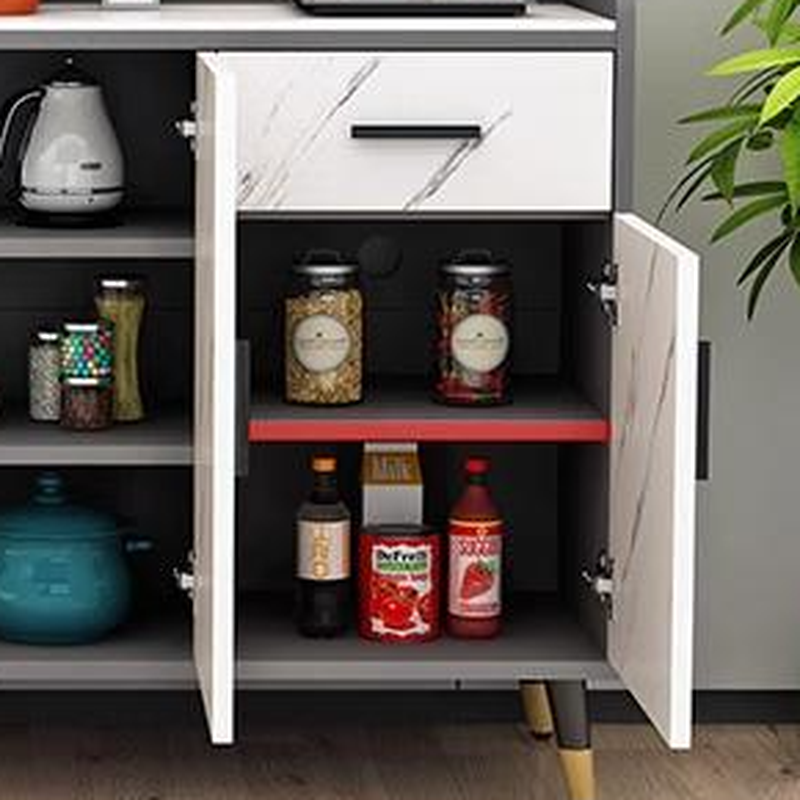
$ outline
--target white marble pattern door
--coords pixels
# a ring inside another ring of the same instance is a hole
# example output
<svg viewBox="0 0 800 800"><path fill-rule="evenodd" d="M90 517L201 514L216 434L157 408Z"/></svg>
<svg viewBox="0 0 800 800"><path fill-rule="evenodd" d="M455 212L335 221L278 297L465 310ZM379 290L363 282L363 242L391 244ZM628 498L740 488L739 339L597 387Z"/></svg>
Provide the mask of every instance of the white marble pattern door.
<svg viewBox="0 0 800 800"><path fill-rule="evenodd" d="M618 266L618 324L613 334L610 554L614 560L613 617L609 625L609 660L670 747L680 749L690 746L693 642L695 527L696 420L699 266L696 255L636 217L625 214L615 218L615 259Z"/></svg>
<svg viewBox="0 0 800 800"><path fill-rule="evenodd" d="M214 55L199 55L197 62L197 117L195 319L194 490L194 627L193 631L194 657L211 739L214 744L230 744L233 739L234 646L235 473L236 219L235 190L236 158L236 100L234 76L225 70Z"/></svg>
<svg viewBox="0 0 800 800"><path fill-rule="evenodd" d="M259 54L225 54L226 61L236 73L239 89L239 208L246 212L422 213L441 212L553 212L609 211L612 200L613 54L609 52L468 52L288 52ZM396 132L388 137L357 138L353 127L386 126L424 126L413 139ZM441 133L441 126L473 126L473 136Z"/></svg>

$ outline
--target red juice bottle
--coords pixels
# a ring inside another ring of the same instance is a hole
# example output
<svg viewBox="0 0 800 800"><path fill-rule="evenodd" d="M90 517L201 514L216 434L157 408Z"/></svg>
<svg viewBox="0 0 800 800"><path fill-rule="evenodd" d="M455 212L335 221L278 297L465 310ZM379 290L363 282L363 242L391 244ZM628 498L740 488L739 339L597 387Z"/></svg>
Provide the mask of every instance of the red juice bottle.
<svg viewBox="0 0 800 800"><path fill-rule="evenodd" d="M448 629L452 636L463 638L489 638L499 634L501 621L502 547L503 521L488 489L487 480L489 461L484 458L468 458L465 464L466 485L461 496L451 511L448 532L449 561L448 596Z"/></svg>

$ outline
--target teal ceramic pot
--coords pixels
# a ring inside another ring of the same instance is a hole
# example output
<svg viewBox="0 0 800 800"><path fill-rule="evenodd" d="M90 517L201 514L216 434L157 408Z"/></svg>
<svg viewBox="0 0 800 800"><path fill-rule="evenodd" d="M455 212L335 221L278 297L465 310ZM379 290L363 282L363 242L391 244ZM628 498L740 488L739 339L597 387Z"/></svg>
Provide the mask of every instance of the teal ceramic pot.
<svg viewBox="0 0 800 800"><path fill-rule="evenodd" d="M147 545L142 540L123 542L115 522L111 517L70 504L66 499L60 477L52 472L38 476L36 489L30 505L0 514L0 638L34 644L80 644L97 640L121 624L129 613L131 601L131 581L125 558L125 549L142 549Z"/></svg>

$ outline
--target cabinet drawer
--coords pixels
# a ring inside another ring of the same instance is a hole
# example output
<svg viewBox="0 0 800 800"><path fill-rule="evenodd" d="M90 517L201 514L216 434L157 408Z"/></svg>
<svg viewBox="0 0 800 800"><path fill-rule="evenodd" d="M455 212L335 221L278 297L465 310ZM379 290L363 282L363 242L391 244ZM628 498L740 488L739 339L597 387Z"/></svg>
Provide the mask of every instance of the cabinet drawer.
<svg viewBox="0 0 800 800"><path fill-rule="evenodd" d="M242 211L309 212L571 212L610 210L612 197L613 61L611 53L393 53L392 52L233 54L225 58L237 75L239 95L239 206Z"/></svg>

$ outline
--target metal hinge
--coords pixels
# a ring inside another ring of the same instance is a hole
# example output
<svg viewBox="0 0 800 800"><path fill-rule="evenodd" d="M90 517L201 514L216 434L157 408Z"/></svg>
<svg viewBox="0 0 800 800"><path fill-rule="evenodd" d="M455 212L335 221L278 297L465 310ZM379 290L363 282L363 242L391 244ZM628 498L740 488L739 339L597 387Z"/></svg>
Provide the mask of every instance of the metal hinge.
<svg viewBox="0 0 800 800"><path fill-rule="evenodd" d="M195 564L195 556L193 552L189 552L187 559L188 569L175 568L173 571L173 576L180 591L187 593L191 599L193 597L196 584L194 568Z"/></svg>
<svg viewBox="0 0 800 800"><path fill-rule="evenodd" d="M599 301L603 311L612 326L616 327L619 321L618 298L618 266L612 262L604 264L600 280L587 282L586 287Z"/></svg>
<svg viewBox="0 0 800 800"><path fill-rule="evenodd" d="M192 102L190 107L191 117L186 119L177 120L174 124L176 130L181 137L188 141L193 152L196 152L197 127L196 114L197 106L196 102Z"/></svg>
<svg viewBox="0 0 800 800"><path fill-rule="evenodd" d="M609 619L612 619L612 605L614 589L614 562L604 550L599 555L593 571L584 570L581 577L599 599L606 611Z"/></svg>

